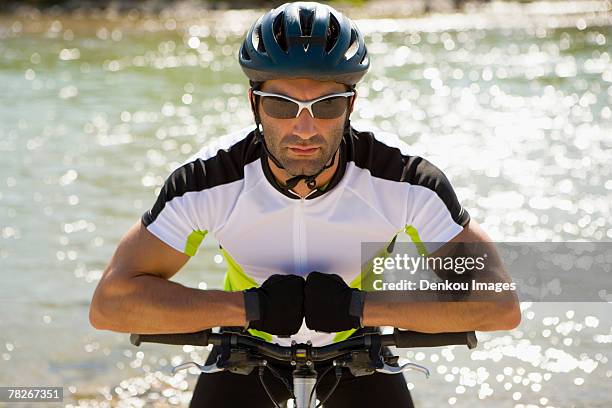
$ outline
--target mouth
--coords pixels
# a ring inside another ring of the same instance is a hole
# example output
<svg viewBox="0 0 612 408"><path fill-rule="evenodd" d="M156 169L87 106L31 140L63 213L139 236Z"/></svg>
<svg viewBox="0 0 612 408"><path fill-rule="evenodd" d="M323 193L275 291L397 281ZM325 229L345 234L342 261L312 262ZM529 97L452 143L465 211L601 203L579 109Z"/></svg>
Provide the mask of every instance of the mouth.
<svg viewBox="0 0 612 408"><path fill-rule="evenodd" d="M305 146L289 146L288 149L293 153L297 155L304 156L308 156L313 154L318 151L319 147Z"/></svg>

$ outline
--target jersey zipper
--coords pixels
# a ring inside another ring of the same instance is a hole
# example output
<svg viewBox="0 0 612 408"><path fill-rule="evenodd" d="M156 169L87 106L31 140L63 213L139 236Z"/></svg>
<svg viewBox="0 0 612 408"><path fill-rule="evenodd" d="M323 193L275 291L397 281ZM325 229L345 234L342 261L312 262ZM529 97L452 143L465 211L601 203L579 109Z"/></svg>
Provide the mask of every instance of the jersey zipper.
<svg viewBox="0 0 612 408"><path fill-rule="evenodd" d="M304 238L304 222L303 218L304 203L304 199L300 198L296 204L295 209L295 230L294 244L295 262L295 273L298 275L303 275L304 271L305 263L304 259L305 255L303 248Z"/></svg>
<svg viewBox="0 0 612 408"><path fill-rule="evenodd" d="M307 261L306 227L305 223L304 210L306 203L306 198L318 190L315 189L304 197L300 197L294 208L294 244L295 274L302 276L306 274Z"/></svg>

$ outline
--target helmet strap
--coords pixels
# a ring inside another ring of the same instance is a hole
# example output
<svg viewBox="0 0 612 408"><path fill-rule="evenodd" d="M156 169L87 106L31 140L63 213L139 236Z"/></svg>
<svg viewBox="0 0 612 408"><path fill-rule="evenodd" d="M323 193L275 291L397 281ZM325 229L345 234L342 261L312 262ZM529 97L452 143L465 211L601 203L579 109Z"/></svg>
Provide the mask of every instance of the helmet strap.
<svg viewBox="0 0 612 408"><path fill-rule="evenodd" d="M258 141L263 144L264 151L266 156L269 157L276 166L281 169L285 169L278 159L273 155L267 146L263 134L263 126L260 119L259 113L257 108L256 101L257 96L253 95L254 101L251 101L252 109L253 110L256 127L255 132L255 136Z"/></svg>

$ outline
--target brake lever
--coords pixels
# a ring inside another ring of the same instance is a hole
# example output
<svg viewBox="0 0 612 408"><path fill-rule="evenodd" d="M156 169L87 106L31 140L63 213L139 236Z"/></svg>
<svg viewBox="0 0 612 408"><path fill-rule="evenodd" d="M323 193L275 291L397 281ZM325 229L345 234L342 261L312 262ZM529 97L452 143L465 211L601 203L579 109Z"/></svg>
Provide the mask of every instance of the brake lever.
<svg viewBox="0 0 612 408"><path fill-rule="evenodd" d="M179 371L184 370L190 368L196 368L203 373L214 373L226 370L225 369L218 367L216 363L208 365L200 365L194 362L187 362L177 366L172 369L172 373L175 374Z"/></svg>
<svg viewBox="0 0 612 408"><path fill-rule="evenodd" d="M415 370L421 372L429 379L430 371L426 367L413 363L407 363L401 366L397 367L388 365L389 364L384 363L382 368L375 369L377 371L386 374L395 374L404 372L410 370Z"/></svg>

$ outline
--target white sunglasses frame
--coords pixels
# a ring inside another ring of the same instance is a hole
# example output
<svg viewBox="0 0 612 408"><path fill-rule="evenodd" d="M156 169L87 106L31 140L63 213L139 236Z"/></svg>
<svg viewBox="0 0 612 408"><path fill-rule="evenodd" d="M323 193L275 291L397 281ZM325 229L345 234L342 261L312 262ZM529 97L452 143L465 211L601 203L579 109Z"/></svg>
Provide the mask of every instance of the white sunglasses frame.
<svg viewBox="0 0 612 408"><path fill-rule="evenodd" d="M298 118L304 108L310 113L312 118L316 118L312 111L311 107L315 103L329 98L336 97L349 97L355 95L355 91L350 91L339 93L325 95L318 98L306 101L301 101L290 97L285 95L265 92L261 91L253 90L253 94L260 96L264 96L277 97L283 99L288 100L297 104L299 108L297 113L294 118Z"/></svg>

